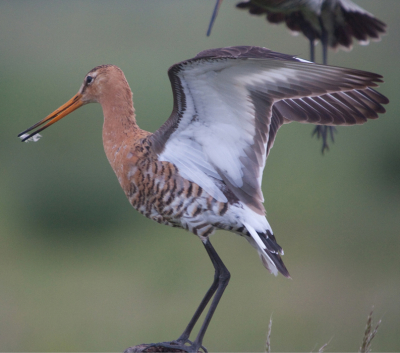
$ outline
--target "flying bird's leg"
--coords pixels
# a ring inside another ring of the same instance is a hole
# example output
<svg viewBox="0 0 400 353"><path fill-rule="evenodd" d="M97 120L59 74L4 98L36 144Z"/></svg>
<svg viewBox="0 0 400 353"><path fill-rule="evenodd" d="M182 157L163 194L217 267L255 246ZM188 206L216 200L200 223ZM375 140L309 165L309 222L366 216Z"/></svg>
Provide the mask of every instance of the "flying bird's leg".
<svg viewBox="0 0 400 353"><path fill-rule="evenodd" d="M312 136L316 135L318 139L322 138L322 149L321 151L323 155L325 153L324 152L329 150L328 138L330 137L331 141L334 142L334 134L337 133L337 129L333 126L331 126L317 125L313 131Z"/></svg>
<svg viewBox="0 0 400 353"><path fill-rule="evenodd" d="M322 143L323 141L322 148L322 153L323 155L325 150L329 150L329 146L327 142L327 129L328 127L320 125L317 125L313 131L311 136L317 135L318 139L322 137ZM310 60L311 62L315 62L315 44L314 39L311 35L309 38L310 44ZM333 142L333 134L331 130L331 137ZM323 43L323 48L325 48L324 44ZM324 59L325 61L325 56Z"/></svg>
<svg viewBox="0 0 400 353"><path fill-rule="evenodd" d="M329 150L328 137L329 135L333 144L334 140L334 133L337 132L336 128L333 126L327 126L317 125L313 131L312 136L316 134L318 139L322 137L322 155L324 152ZM322 20L319 18L320 23L321 27L321 42L323 53L323 64L327 66L328 46L328 33L324 27ZM315 53L311 52L311 61L313 61L314 54Z"/></svg>
<svg viewBox="0 0 400 353"><path fill-rule="evenodd" d="M332 142L334 142L334 133L337 133L337 130L335 126L328 126L331 139Z"/></svg>
<svg viewBox="0 0 400 353"><path fill-rule="evenodd" d="M322 34L321 45L322 43L323 57L323 64L326 65L327 65L328 47L327 38L327 34L325 30L323 30Z"/></svg>
<svg viewBox="0 0 400 353"><path fill-rule="evenodd" d="M169 342L164 342L153 344L146 348L153 347L163 347L183 350L189 352L197 352L200 348L207 352L205 348L202 346L202 342L207 329L212 317L224 291L228 284L230 277L230 273L220 258L208 238L204 243L204 246L213 264L215 270L214 281L204 297L196 311L182 335L175 341ZM204 321L195 340L192 342L188 339L194 326L213 295L214 297Z"/></svg>
<svg viewBox="0 0 400 353"><path fill-rule="evenodd" d="M327 65L328 48L327 44L322 43L323 55L323 64L326 65Z"/></svg>
<svg viewBox="0 0 400 353"><path fill-rule="evenodd" d="M210 36L213 25L218 14L219 8L223 0L217 0L213 11L212 15L207 32L207 36Z"/></svg>
<svg viewBox="0 0 400 353"><path fill-rule="evenodd" d="M309 38L310 44L310 61L315 62L315 44L313 38Z"/></svg>

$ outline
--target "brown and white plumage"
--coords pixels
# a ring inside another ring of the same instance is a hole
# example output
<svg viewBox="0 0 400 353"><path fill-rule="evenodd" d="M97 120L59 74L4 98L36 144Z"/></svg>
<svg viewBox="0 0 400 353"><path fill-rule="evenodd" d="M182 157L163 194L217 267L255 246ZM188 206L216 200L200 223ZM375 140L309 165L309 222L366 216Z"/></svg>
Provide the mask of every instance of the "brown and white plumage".
<svg viewBox="0 0 400 353"><path fill-rule="evenodd" d="M106 155L120 183L133 207L147 217L160 223L186 229L199 236L212 260L218 275L198 310L202 311L210 298L210 293L217 292L208 315L211 317L230 276L209 241L209 237L216 229L225 229L243 236L256 248L265 267L275 275L280 272L289 278L289 274L281 259L282 251L265 216L261 183L264 166L279 127L292 121L333 126L361 124L385 111L382 105L388 103L387 99L372 88L382 81L379 75L362 71L314 64L293 56L277 53L264 48L243 46L206 50L191 59L173 65L168 72L174 96L174 106L170 118L153 134L140 129L136 123L131 91L122 71L114 65L105 65L94 68L87 74L79 91L71 100L44 119L19 135L24 140L28 140L42 130L84 104L98 101L102 106L104 115L103 140ZM198 318L197 313L177 343L184 344ZM196 351L200 345L209 321L207 318L191 350Z"/></svg>

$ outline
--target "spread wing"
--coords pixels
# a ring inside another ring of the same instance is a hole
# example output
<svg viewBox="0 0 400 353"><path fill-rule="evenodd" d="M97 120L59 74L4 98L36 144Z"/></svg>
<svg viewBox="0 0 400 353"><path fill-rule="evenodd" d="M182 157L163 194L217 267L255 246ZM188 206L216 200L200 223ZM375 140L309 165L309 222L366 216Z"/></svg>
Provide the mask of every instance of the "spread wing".
<svg viewBox="0 0 400 353"><path fill-rule="evenodd" d="M368 118L376 118L378 113L384 112L383 103L387 103L387 99L369 87L381 81L379 75L356 70L314 64L291 56L274 52L264 48L243 46L208 50L200 53L194 58L174 65L168 70L174 96L174 107L170 118L152 136L152 147L159 159L175 164L183 177L196 183L219 201L227 202L227 198L221 187L221 180L237 198L257 213L264 214L261 180L266 158L279 128L283 123L293 121L331 125L348 125L364 123Z"/></svg>
<svg viewBox="0 0 400 353"><path fill-rule="evenodd" d="M284 0L280 1L270 0L247 0L237 4L236 8L248 10L250 14L259 15L265 14L268 21L272 23L277 23L286 22L287 27L291 30L297 32L301 32L310 40L322 40L322 27L328 33L328 43L331 48L336 48L340 46L351 49L352 45L352 37L356 38L361 44L368 44L370 38L374 40L379 40L382 34L386 33L386 24L375 17L367 11L349 0L321 1L302 1Z"/></svg>

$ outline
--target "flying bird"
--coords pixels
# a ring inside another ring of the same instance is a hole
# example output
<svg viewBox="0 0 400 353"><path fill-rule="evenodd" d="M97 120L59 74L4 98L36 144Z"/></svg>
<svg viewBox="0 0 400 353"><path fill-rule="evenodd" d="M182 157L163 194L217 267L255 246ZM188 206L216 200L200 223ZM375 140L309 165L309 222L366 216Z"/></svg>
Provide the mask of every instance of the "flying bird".
<svg viewBox="0 0 400 353"><path fill-rule="evenodd" d="M266 15L267 21L275 24L285 22L288 28L295 33L302 32L310 43L310 61L315 62L315 44L321 40L323 54L323 63L327 65L328 47L335 50L339 48L351 50L354 37L361 44L369 44L369 39L378 40L386 31L386 24L364 9L349 0L247 0L237 4L236 8L248 10L251 15ZM312 134L323 140L322 153L329 148L327 140L329 136L334 140L334 127L317 126ZM217 0L206 36L209 36L222 0Z"/></svg>
<svg viewBox="0 0 400 353"><path fill-rule="evenodd" d="M280 23L285 22L287 26L291 31L303 33L310 42L310 60L315 62L315 55L314 48L317 41L321 41L323 52L323 63L327 65L327 51L328 47L335 50L339 48L351 50L354 38L362 44L369 44L369 40L380 40L382 34L386 33L386 24L367 11L356 4L349 0L247 0L237 4L236 8L248 10L250 14L257 15L266 15L266 19L271 23ZM207 33L209 36L221 4L223 0L217 0Z"/></svg>
<svg viewBox="0 0 400 353"><path fill-rule="evenodd" d="M172 88L174 105L171 115L157 131L152 133L140 129L136 121L130 88L122 70L112 64L95 67L87 74L77 94L55 111L19 135L24 142L36 138L38 133L85 104L97 102L101 104L104 116L103 142L106 155L126 195L133 207L145 216L161 224L186 229L200 238L215 269L214 280L187 327L178 339L153 345L195 352L201 348L205 332L230 278L230 274L210 242L210 236L218 229L227 230L245 238L257 251L265 268L275 275L280 273L286 277L291 277L282 260L283 250L278 244L265 214L261 184L266 159L273 145L278 129L285 123L296 122L329 125L360 125L386 111L382 105L388 103L387 98L373 89L381 81L381 75L357 70L315 64L293 56L274 52L266 48L240 46L202 51L193 58L170 66L168 73ZM211 298L211 303L203 323L194 341L188 340L193 328Z"/></svg>

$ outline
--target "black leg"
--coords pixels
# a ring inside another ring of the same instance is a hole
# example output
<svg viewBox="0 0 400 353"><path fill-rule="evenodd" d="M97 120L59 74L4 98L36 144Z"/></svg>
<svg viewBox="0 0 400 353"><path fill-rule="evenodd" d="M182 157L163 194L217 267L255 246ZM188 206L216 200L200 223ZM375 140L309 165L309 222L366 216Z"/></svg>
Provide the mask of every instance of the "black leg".
<svg viewBox="0 0 400 353"><path fill-rule="evenodd" d="M207 32L207 36L210 36L213 25L218 14L219 8L222 2L222 0L217 0L215 5L211 19L209 25Z"/></svg>
<svg viewBox="0 0 400 353"><path fill-rule="evenodd" d="M208 239L204 245L214 266L215 270L215 277L219 276L218 277L218 287L205 319L199 332L193 344L196 347L200 347L209 324L217 306L221 298L223 293L229 282L230 278L230 274L228 270L225 266L215 250Z"/></svg>
<svg viewBox="0 0 400 353"><path fill-rule="evenodd" d="M315 49L314 40L311 38L309 39L310 43L310 60L311 62L315 62Z"/></svg>
<svg viewBox="0 0 400 353"><path fill-rule="evenodd" d="M328 137L329 135L333 143L334 141L334 133L337 132L336 128L333 126L329 126L317 125L313 131L312 136L316 135L318 139L321 138L322 140L322 155L324 152L329 150ZM319 18L321 29L321 41L323 53L323 64L327 66L328 46L328 34L323 25L321 18ZM314 53L312 49L311 54L312 58L311 61L313 61ZM311 41L310 44L311 46Z"/></svg>
<svg viewBox="0 0 400 353"><path fill-rule="evenodd" d="M215 271L214 280L189 323L182 335L175 341L152 344L151 346L159 346L168 348L179 349L189 352L196 352L201 348L206 351L204 347L202 347L202 341L212 317L225 289L228 284L230 278L230 274L215 250L209 240L208 240L203 244L213 264ZM208 312L204 321L194 342L188 340L192 330L214 293L216 294L213 299Z"/></svg>
<svg viewBox="0 0 400 353"><path fill-rule="evenodd" d="M328 139L330 135L330 137L332 142L334 142L334 133L337 132L336 128L333 126L323 126L319 125L315 127L312 135L316 134L318 138L322 137L322 155L324 152L329 150ZM321 41L323 52L323 64L327 66L328 46L328 34L323 25L323 24L320 18L321 30L322 30L321 37Z"/></svg>
<svg viewBox="0 0 400 353"><path fill-rule="evenodd" d="M330 135L330 137L332 142L334 142L334 135L337 131L335 127L331 126L317 125L313 131L312 136L316 135L318 139L321 138L322 140L322 154L324 154L324 152L329 150L329 146L328 141Z"/></svg>
<svg viewBox="0 0 400 353"><path fill-rule="evenodd" d="M324 26L323 22L321 18L319 18L319 20L321 28L321 41L323 53L323 64L326 65L327 65L328 46L328 33Z"/></svg>
<svg viewBox="0 0 400 353"><path fill-rule="evenodd" d="M323 54L323 64L326 65L327 65L328 48L328 47L327 43L322 42Z"/></svg>
<svg viewBox="0 0 400 353"><path fill-rule="evenodd" d="M216 291L218 287L219 282L220 272L218 265L215 261L213 257L209 256L212 262L215 269L214 280L211 286L202 300L200 304L185 330L182 334L178 339L178 341L186 341L189 337L192 330L208 303ZM212 246L208 239L204 245L209 255L210 254L208 248L210 245L212 249Z"/></svg>

